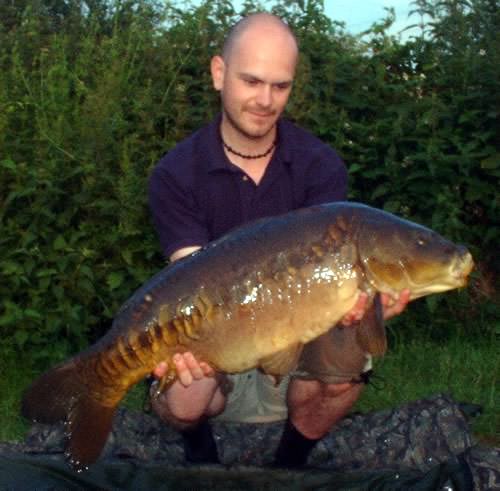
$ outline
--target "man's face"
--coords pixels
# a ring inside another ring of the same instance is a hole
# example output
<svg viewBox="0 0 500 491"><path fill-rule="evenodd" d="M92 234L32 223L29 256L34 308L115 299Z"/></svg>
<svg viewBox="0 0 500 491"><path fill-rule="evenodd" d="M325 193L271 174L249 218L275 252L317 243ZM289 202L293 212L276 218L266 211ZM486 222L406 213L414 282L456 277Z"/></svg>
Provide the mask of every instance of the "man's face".
<svg viewBox="0 0 500 491"><path fill-rule="evenodd" d="M290 94L295 71L297 55L295 43L289 34L272 28L264 29L255 27L244 32L236 43L227 59L216 57L212 62L212 72L215 88L221 92L223 111L223 125L228 125L240 135L252 139L258 139L264 137L274 130L277 120L284 110Z"/></svg>

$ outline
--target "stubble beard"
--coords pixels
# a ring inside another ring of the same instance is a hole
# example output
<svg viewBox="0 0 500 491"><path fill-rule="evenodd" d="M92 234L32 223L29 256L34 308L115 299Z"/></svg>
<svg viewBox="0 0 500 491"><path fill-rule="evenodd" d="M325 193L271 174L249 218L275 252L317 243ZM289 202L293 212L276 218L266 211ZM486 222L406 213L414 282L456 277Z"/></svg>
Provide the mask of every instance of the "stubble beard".
<svg viewBox="0 0 500 491"><path fill-rule="evenodd" d="M247 131L232 115L224 106L223 108L223 112L226 120L229 125L239 134L245 138L250 140L257 141L262 139L272 132L276 126L276 121L268 128L263 128L263 131L259 131L251 132Z"/></svg>

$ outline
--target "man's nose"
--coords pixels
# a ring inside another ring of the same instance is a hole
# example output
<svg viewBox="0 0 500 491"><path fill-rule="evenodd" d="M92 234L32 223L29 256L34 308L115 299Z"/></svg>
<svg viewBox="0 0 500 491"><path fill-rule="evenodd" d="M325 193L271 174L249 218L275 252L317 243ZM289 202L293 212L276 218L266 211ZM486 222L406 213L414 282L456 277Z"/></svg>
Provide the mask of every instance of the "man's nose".
<svg viewBox="0 0 500 491"><path fill-rule="evenodd" d="M272 88L270 85L262 84L262 85L259 89L257 96L257 103L262 107L270 107L272 104Z"/></svg>

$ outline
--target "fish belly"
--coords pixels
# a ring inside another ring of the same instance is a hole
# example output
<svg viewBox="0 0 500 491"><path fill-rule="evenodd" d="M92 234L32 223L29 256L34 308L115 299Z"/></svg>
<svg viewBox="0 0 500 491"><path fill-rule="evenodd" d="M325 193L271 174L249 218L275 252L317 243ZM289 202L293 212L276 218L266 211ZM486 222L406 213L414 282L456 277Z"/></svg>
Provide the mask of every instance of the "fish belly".
<svg viewBox="0 0 500 491"><path fill-rule="evenodd" d="M258 283L251 289L252 295L248 295L228 308L220 307L211 322L212 326L210 334L189 342L189 350L194 352L201 359L210 363L219 370L230 373L240 372L259 366L262 359L300 344L304 344L321 335L335 325L355 304L359 294L357 277L335 282L330 279L326 281L305 273L296 276L292 281L281 282L275 280Z"/></svg>

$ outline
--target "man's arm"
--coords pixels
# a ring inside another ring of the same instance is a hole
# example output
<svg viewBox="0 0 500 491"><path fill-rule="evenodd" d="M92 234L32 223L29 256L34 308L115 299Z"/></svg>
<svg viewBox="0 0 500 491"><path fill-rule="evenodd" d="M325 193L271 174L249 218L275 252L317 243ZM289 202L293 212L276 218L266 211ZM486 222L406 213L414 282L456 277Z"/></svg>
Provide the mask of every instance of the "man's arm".
<svg viewBox="0 0 500 491"><path fill-rule="evenodd" d="M202 248L200 247L202 246L188 246L190 247L185 247L177 250L173 253L170 256L170 261L173 262L184 257L193 253Z"/></svg>
<svg viewBox="0 0 500 491"><path fill-rule="evenodd" d="M193 251L199 246L205 245L210 239L204 211L199 207L190 181L182 178L170 161L174 158L168 156L156 166L149 180L149 205L153 221L165 258L171 259L175 255L174 259L178 259L184 255Z"/></svg>

